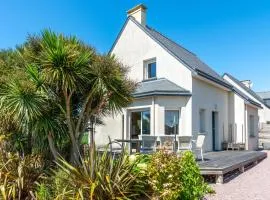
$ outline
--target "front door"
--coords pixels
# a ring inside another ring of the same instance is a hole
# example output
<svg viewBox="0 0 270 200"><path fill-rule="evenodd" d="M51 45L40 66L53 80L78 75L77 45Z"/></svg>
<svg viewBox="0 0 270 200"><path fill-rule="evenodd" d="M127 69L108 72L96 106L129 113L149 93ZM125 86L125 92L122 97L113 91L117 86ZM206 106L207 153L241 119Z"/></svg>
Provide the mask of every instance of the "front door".
<svg viewBox="0 0 270 200"><path fill-rule="evenodd" d="M216 148L216 137L218 133L218 125L217 112L212 112L212 150L214 151L218 150Z"/></svg>

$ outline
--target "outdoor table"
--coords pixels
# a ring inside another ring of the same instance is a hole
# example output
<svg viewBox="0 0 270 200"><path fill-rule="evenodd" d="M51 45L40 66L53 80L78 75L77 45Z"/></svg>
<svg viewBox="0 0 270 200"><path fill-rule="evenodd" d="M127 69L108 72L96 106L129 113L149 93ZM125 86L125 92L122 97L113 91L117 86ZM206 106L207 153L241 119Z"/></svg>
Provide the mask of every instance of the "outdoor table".
<svg viewBox="0 0 270 200"><path fill-rule="evenodd" d="M131 145L135 143L136 145L136 150L139 154L142 142L142 140L138 139L117 139L114 141L116 141L123 144L124 143L129 143L130 145L130 153L132 153L132 150Z"/></svg>

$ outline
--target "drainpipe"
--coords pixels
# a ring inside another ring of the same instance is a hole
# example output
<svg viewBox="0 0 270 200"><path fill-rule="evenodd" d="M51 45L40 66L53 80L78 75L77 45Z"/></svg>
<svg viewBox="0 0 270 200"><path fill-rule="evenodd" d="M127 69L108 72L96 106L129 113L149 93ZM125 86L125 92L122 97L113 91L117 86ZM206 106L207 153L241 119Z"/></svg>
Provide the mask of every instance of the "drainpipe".
<svg viewBox="0 0 270 200"><path fill-rule="evenodd" d="M245 105L244 108L245 106L244 111L244 128L245 138L245 142L246 150L248 150L247 137L248 137L247 128L247 106L245 103Z"/></svg>
<svg viewBox="0 0 270 200"><path fill-rule="evenodd" d="M156 121L155 112L155 97L152 97L152 105L153 113L152 111L153 115L153 131L154 137L156 135L155 132L155 119Z"/></svg>

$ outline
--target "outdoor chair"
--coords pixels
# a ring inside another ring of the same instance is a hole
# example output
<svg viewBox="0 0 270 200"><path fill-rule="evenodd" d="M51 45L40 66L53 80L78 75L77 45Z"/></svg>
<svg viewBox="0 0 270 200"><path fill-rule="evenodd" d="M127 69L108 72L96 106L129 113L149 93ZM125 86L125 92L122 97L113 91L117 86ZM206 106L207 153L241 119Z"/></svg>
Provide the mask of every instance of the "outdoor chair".
<svg viewBox="0 0 270 200"><path fill-rule="evenodd" d="M197 139L195 143L195 148L194 146L193 151L195 151L195 154L198 150L200 153L202 161L204 161L203 154L203 148L205 137L205 135L198 135Z"/></svg>
<svg viewBox="0 0 270 200"><path fill-rule="evenodd" d="M141 147L140 152L145 153L149 153L155 151L156 151L157 136L145 135L139 135L139 139L142 140L141 145Z"/></svg>
<svg viewBox="0 0 270 200"><path fill-rule="evenodd" d="M178 151L186 151L190 150L191 152L192 148L192 136L178 136Z"/></svg>
<svg viewBox="0 0 270 200"><path fill-rule="evenodd" d="M164 148L166 150L174 151L175 136L173 135L161 135L160 137L159 135L160 145L160 149Z"/></svg>

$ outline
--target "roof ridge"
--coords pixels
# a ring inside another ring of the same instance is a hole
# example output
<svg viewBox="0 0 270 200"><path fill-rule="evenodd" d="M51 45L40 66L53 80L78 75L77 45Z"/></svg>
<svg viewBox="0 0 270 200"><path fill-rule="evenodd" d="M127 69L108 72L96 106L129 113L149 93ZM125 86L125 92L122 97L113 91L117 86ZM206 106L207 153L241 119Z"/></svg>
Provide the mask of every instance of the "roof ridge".
<svg viewBox="0 0 270 200"><path fill-rule="evenodd" d="M264 103L263 100L256 92L249 88L239 80L230 74L228 73L224 73L224 75L226 75L233 79L235 81L244 89L248 92L259 101L262 103Z"/></svg>

